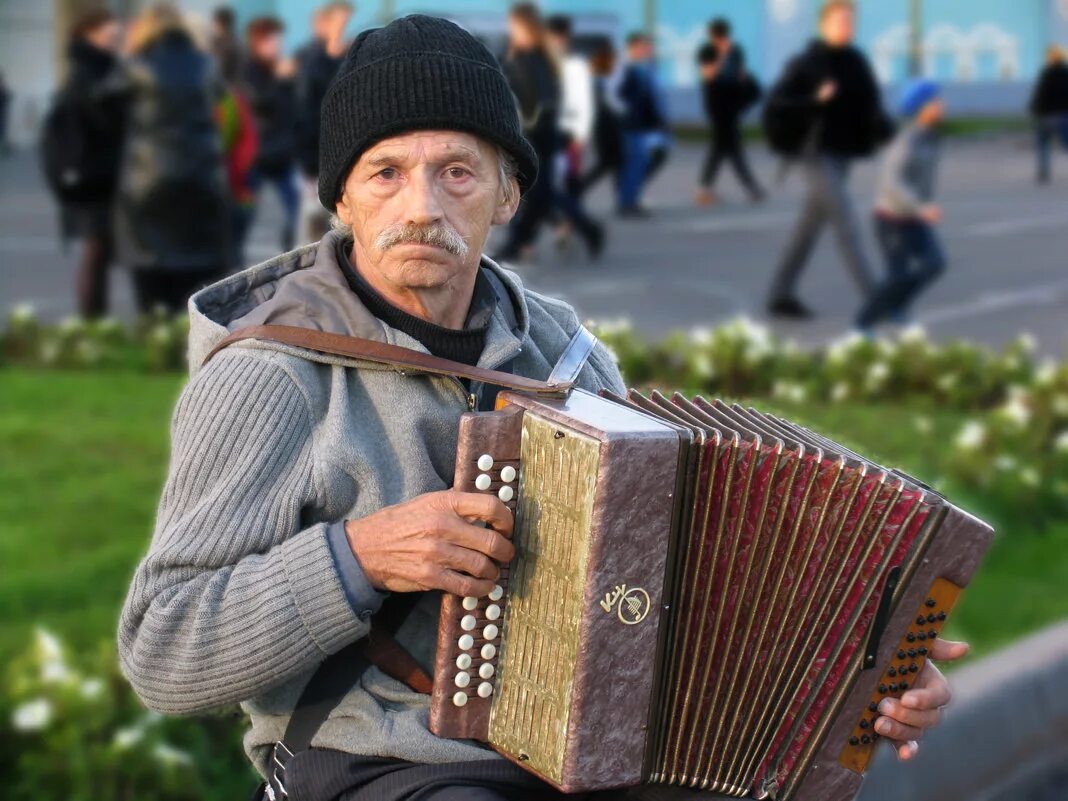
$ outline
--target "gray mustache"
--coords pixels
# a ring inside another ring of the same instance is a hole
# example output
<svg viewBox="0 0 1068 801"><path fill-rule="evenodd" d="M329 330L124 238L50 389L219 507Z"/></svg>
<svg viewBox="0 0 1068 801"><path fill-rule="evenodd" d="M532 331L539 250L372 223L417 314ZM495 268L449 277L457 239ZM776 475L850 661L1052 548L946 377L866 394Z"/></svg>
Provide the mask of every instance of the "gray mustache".
<svg viewBox="0 0 1068 801"><path fill-rule="evenodd" d="M463 237L451 227L442 223L427 225L407 223L397 223L386 228L376 237L375 244L376 249L384 251L401 244L421 244L439 247L454 255L463 258L467 256L469 248Z"/></svg>

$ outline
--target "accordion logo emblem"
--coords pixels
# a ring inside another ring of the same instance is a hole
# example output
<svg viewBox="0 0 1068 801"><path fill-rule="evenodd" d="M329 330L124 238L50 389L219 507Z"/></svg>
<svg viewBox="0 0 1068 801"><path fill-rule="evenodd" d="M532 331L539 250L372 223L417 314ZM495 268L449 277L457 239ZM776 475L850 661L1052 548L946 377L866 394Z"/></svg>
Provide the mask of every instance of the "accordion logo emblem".
<svg viewBox="0 0 1068 801"><path fill-rule="evenodd" d="M648 594L643 588L637 587L629 588L624 584L620 584L606 594L600 605L606 613L611 613L614 609L619 620L626 625L634 625L643 621L647 616L650 610L650 599Z"/></svg>

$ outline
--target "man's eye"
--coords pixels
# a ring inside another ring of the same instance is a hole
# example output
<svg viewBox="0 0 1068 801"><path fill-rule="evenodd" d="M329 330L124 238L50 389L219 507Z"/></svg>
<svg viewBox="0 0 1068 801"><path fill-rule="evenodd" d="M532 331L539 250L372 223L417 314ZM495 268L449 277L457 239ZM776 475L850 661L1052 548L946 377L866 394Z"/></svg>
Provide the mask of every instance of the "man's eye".
<svg viewBox="0 0 1068 801"><path fill-rule="evenodd" d="M461 179L470 175L469 171L460 167L450 167L446 172L449 178L456 179Z"/></svg>
<svg viewBox="0 0 1068 801"><path fill-rule="evenodd" d="M394 168L385 168L378 173L377 176L386 180L392 180L398 177L398 171Z"/></svg>

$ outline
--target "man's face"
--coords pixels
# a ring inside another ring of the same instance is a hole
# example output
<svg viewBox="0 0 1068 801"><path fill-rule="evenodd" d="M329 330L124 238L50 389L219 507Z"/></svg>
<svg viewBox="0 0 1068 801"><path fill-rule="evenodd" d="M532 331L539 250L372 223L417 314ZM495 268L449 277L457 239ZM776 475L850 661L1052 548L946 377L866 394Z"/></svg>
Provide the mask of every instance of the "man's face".
<svg viewBox="0 0 1068 801"><path fill-rule="evenodd" d="M442 287L460 276L474 273L491 227L508 223L518 206L518 192L507 193L500 183L496 147L471 134L448 131L420 131L384 139L365 151L347 177L337 208L338 217L353 228L358 267L375 270L384 281L399 289L432 289ZM432 240L434 244L413 243L418 240Z"/></svg>
<svg viewBox="0 0 1068 801"><path fill-rule="evenodd" d="M829 44L836 47L842 47L853 42L855 34L855 12L847 6L838 6L828 10L821 23L821 34L824 40Z"/></svg>
<svg viewBox="0 0 1068 801"><path fill-rule="evenodd" d="M113 20L100 25L85 35L86 39L97 48L115 53L119 48L122 37L122 28L119 22Z"/></svg>
<svg viewBox="0 0 1068 801"><path fill-rule="evenodd" d="M344 34L349 24L351 17L351 12L341 7L328 9L324 12L322 20L322 36L327 39L341 38Z"/></svg>
<svg viewBox="0 0 1068 801"><path fill-rule="evenodd" d="M637 62L647 62L652 58L653 52L651 41L644 39L640 39L630 45L629 51L630 60Z"/></svg>
<svg viewBox="0 0 1068 801"><path fill-rule="evenodd" d="M566 56L569 52L570 48L570 43L567 36L556 32L551 31L546 34L546 43L548 48L553 55L559 58Z"/></svg>
<svg viewBox="0 0 1068 801"><path fill-rule="evenodd" d="M280 57L282 49L282 35L278 31L253 38L250 43L250 48L254 57L259 60L268 62L277 60Z"/></svg>

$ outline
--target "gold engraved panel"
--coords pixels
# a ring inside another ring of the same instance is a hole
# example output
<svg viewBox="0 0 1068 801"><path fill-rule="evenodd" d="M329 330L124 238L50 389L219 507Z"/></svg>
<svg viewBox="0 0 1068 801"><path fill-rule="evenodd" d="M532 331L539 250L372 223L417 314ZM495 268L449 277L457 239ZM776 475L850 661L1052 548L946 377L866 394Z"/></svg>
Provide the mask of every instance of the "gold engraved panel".
<svg viewBox="0 0 1068 801"><path fill-rule="evenodd" d="M517 554L513 563L503 627L498 684L490 716L489 741L496 747L552 781L561 782L585 588L585 579L599 457L599 441L528 413L523 422L519 495L514 531Z"/></svg>

